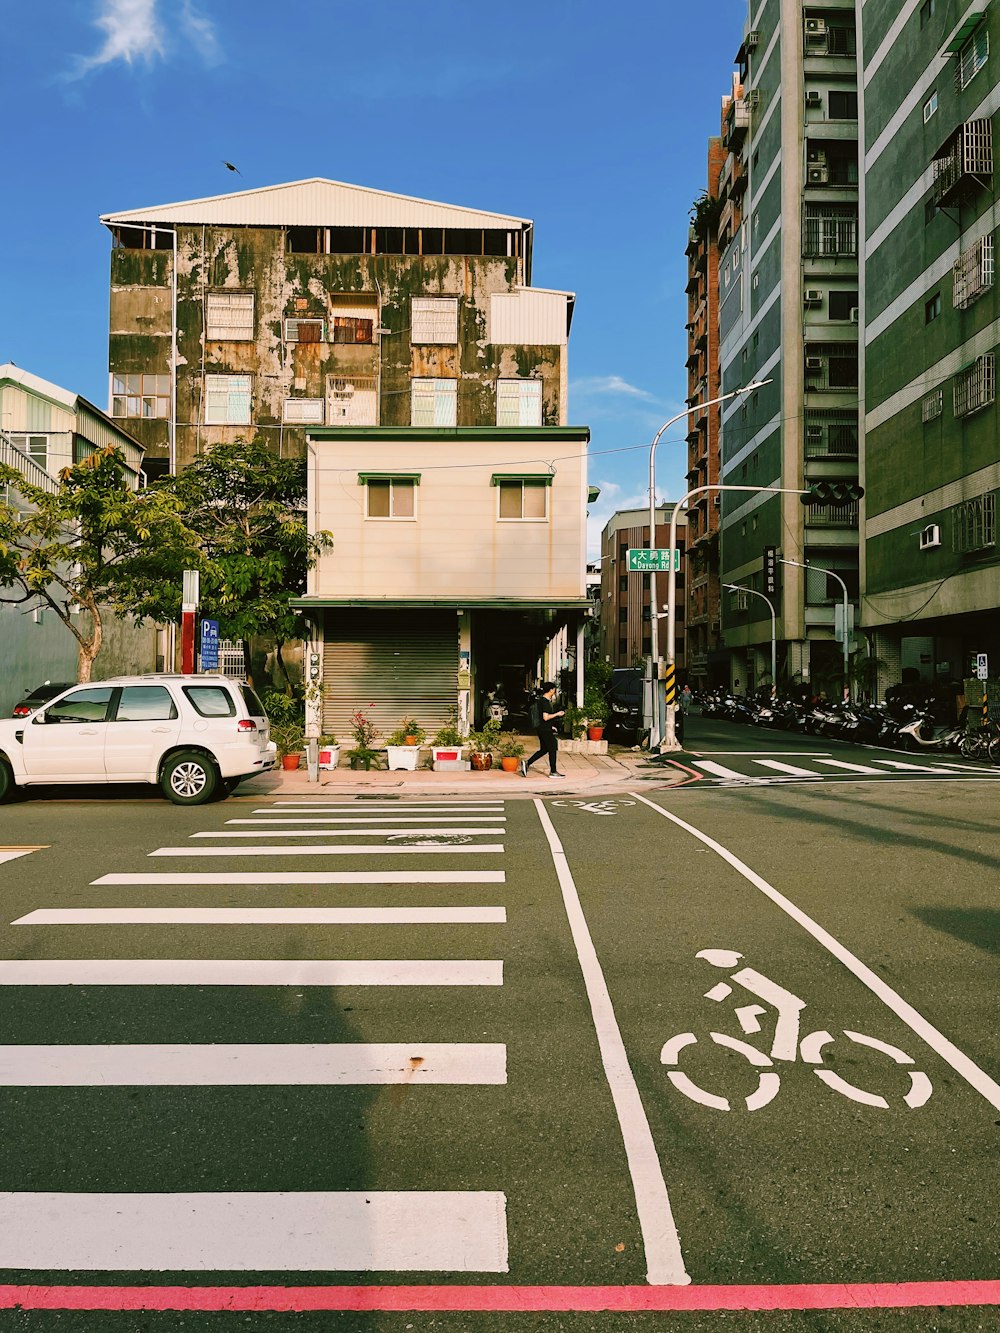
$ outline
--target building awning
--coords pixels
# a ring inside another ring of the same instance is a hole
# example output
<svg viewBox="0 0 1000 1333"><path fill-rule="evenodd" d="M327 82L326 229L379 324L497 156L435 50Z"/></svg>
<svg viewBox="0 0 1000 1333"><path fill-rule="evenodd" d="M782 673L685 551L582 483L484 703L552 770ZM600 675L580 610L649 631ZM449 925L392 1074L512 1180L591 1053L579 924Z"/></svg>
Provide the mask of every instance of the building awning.
<svg viewBox="0 0 1000 1333"><path fill-rule="evenodd" d="M420 484L421 476L420 472L396 471L360 472L357 480L362 486L370 481L408 481L416 485Z"/></svg>
<svg viewBox="0 0 1000 1333"><path fill-rule="evenodd" d="M945 57L953 55L957 55L968 39L980 24L985 16L987 6L983 4L977 9L969 12L951 35L948 41L942 48L940 54Z"/></svg>
<svg viewBox="0 0 1000 1333"><path fill-rule="evenodd" d="M491 485L495 486L505 482L522 482L540 485L551 486L553 479L552 473L530 472L503 472L491 474Z"/></svg>
<svg viewBox="0 0 1000 1333"><path fill-rule="evenodd" d="M516 612L588 609L592 601L585 593L577 597L549 598L545 599L512 597L508 598L466 596L427 598L366 598L307 596L289 600L289 606L302 611L344 608L359 608L392 610L404 608L465 609L498 609Z"/></svg>
<svg viewBox="0 0 1000 1333"><path fill-rule="evenodd" d="M590 438L589 427L568 427L552 426L530 427L461 426L449 427L378 426L306 426L306 434L309 440L368 440L381 442L422 443L453 442L457 440L549 443L558 442L588 442Z"/></svg>

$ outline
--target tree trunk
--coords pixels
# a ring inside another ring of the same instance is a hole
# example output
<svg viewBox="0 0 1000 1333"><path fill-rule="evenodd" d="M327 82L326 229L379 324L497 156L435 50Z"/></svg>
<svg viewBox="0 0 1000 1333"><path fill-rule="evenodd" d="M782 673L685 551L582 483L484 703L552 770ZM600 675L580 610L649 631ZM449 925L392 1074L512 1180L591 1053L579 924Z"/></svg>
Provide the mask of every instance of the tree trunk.
<svg viewBox="0 0 1000 1333"><path fill-rule="evenodd" d="M254 689L251 649L251 645L248 639L244 638L241 641L244 665L244 671L248 685Z"/></svg>
<svg viewBox="0 0 1000 1333"><path fill-rule="evenodd" d="M91 617L92 629L89 637L79 636L77 677L79 683L87 683L91 681L93 664L100 651L103 640L103 628L101 616L96 604L92 603L86 606Z"/></svg>

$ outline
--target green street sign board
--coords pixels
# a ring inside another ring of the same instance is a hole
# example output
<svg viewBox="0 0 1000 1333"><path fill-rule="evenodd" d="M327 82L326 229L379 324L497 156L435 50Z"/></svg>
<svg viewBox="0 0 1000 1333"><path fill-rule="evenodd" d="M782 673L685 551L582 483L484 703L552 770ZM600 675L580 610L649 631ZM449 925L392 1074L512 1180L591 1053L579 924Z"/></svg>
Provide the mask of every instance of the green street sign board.
<svg viewBox="0 0 1000 1333"><path fill-rule="evenodd" d="M628 572L655 572L668 571L671 566L671 556L674 570L680 570L680 549L663 548L650 550L643 548L628 548L627 553L627 566Z"/></svg>

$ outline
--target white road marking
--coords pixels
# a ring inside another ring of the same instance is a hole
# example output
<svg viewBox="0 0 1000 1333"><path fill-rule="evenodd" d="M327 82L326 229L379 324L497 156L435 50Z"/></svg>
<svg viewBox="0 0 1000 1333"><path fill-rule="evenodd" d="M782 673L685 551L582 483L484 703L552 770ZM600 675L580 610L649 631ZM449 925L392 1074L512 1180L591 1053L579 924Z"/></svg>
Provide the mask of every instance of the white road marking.
<svg viewBox="0 0 1000 1333"><path fill-rule="evenodd" d="M788 775L806 777L817 779L823 776L814 771L778 761L757 759L753 762L759 766L769 768Z"/></svg>
<svg viewBox="0 0 1000 1333"><path fill-rule="evenodd" d="M935 766L931 767L910 762L879 758L872 761L896 770L917 772L924 773L941 773L941 766Z"/></svg>
<svg viewBox="0 0 1000 1333"><path fill-rule="evenodd" d="M37 909L14 921L12 925L48 926L57 925L142 925L153 924L238 925L367 925L486 924L506 924L506 909L502 907L420 907L394 906L358 907L351 907L249 908L148 907Z"/></svg>
<svg viewBox="0 0 1000 1333"><path fill-rule="evenodd" d="M816 761L825 766L860 774L885 776L882 770L870 766L824 758Z"/></svg>
<svg viewBox="0 0 1000 1333"><path fill-rule="evenodd" d="M501 835L506 831L495 827L481 828L468 827L414 828L402 827L331 829L304 829L298 828L229 831L210 831L191 834L192 838L249 839L271 835L277 837L364 837L395 836L445 836L468 835L472 836Z"/></svg>
<svg viewBox="0 0 1000 1333"><path fill-rule="evenodd" d="M705 833L636 792L637 799L656 813L692 835L716 853L802 927L840 962L918 1036L994 1107L1000 1111L1000 1086L873 971L809 916L731 852Z"/></svg>
<svg viewBox="0 0 1000 1333"><path fill-rule="evenodd" d="M380 871L342 872L312 871L308 872L256 872L112 873L91 881L92 885L125 885L136 886L159 885L303 885L307 886L377 884L476 884L505 882L505 871L430 871L386 872Z"/></svg>
<svg viewBox="0 0 1000 1333"><path fill-rule="evenodd" d="M507 1083L506 1048L503 1044L413 1043L384 1044L338 1043L275 1044L25 1045L0 1046L0 1087L106 1086L327 1086L406 1084L502 1085Z"/></svg>
<svg viewBox="0 0 1000 1333"><path fill-rule="evenodd" d="M812 758L831 754L827 751L822 752L798 751L785 752L768 750L767 751L704 752L690 751L690 754L700 756L730 757L747 756L808 757Z"/></svg>
<svg viewBox="0 0 1000 1333"><path fill-rule="evenodd" d="M475 823L479 822L497 825L507 822L504 815L455 815L441 814L412 816L406 815L393 815L342 817L332 816L285 816L284 811L280 817L264 818L236 818L225 821L227 825L252 825L265 827L319 825L349 825L354 826L381 825L389 823Z"/></svg>
<svg viewBox="0 0 1000 1333"><path fill-rule="evenodd" d="M37 986L83 985L298 986L502 986L503 962L494 960L371 960L135 959L63 959L57 960L15 960L0 962L0 985Z"/></svg>
<svg viewBox="0 0 1000 1333"><path fill-rule="evenodd" d="M38 846L25 846L23 847L0 847L0 863L8 862L30 854L45 848Z"/></svg>
<svg viewBox="0 0 1000 1333"><path fill-rule="evenodd" d="M22 1270L209 1271L345 1271L507 1272L506 1196L498 1192L456 1191L249 1192L231 1193L0 1193L0 1267Z"/></svg>
<svg viewBox="0 0 1000 1333"><path fill-rule="evenodd" d="M751 776L711 761L695 760L696 766L712 775L745 783L751 783L756 780Z"/></svg>
<svg viewBox="0 0 1000 1333"><path fill-rule="evenodd" d="M278 802L272 807L254 810L253 814L265 814L273 812L286 813L292 811L316 812L326 810L342 813L352 811L358 814L375 811L422 811L451 812L464 811L468 812L503 811L504 803L461 803L451 804L438 802L430 803L408 800L404 803L387 801L358 803L344 802L324 802L320 801L304 804L300 802Z"/></svg>
<svg viewBox="0 0 1000 1333"><path fill-rule="evenodd" d="M504 850L503 844L450 845L381 846L377 848L370 846L335 846L301 847L256 846L241 848L238 852L228 847L211 848L171 847L158 848L147 855L153 857L216 857L221 856L247 858L262 856L298 856L387 855L489 853L502 854Z"/></svg>
<svg viewBox="0 0 1000 1333"><path fill-rule="evenodd" d="M535 797L534 803L549 845L586 988L604 1068L621 1129L634 1192L647 1265L647 1280L654 1285L687 1285L691 1279L686 1272L662 1168L628 1058L607 986L564 851L543 803Z"/></svg>

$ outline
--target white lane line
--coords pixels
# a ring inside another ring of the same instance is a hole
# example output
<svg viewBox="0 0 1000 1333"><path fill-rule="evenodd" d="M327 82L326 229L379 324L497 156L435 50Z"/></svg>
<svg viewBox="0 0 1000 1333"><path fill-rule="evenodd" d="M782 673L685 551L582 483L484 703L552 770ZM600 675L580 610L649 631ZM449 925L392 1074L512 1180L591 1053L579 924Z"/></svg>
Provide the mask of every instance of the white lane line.
<svg viewBox="0 0 1000 1333"><path fill-rule="evenodd" d="M884 771L867 765L852 763L831 759L822 758L816 761L822 765L840 770L869 775L884 775Z"/></svg>
<svg viewBox="0 0 1000 1333"><path fill-rule="evenodd" d="M439 1084L476 1085L504 1085L507 1081L505 1045L481 1043L409 1043L382 1044L344 1043L275 1044L24 1045L0 1046L0 1087L106 1086L223 1086Z"/></svg>
<svg viewBox="0 0 1000 1333"><path fill-rule="evenodd" d="M23 847L0 847L0 863L8 862L30 854L44 848L40 846L25 846Z"/></svg>
<svg viewBox="0 0 1000 1333"><path fill-rule="evenodd" d="M785 752L768 750L766 751L703 752L693 750L688 753L699 756L732 757L744 756L748 757L759 756L796 757L808 757L813 758L828 754L832 752L813 752L809 751L803 752L797 751Z"/></svg>
<svg viewBox="0 0 1000 1333"><path fill-rule="evenodd" d="M961 772L976 773L982 776L989 773L989 768L984 764L965 764L946 761L941 761L937 767Z"/></svg>
<svg viewBox="0 0 1000 1333"><path fill-rule="evenodd" d="M748 783L759 781L752 776L712 761L694 760L696 766L712 775L732 780Z"/></svg>
<svg viewBox="0 0 1000 1333"><path fill-rule="evenodd" d="M293 885L316 886L321 885L464 884L505 883L505 871L488 871L334 872L254 872L114 873L105 875L90 883L95 886L108 885L148 886L153 885Z"/></svg>
<svg viewBox="0 0 1000 1333"><path fill-rule="evenodd" d="M227 825L251 825L268 827L318 825L322 826L333 825L365 826L372 825L420 823L477 823L500 825L506 822L505 815L452 815L442 814L411 816L407 815L394 815L344 817L303 815L299 817L283 814L279 817L265 818L237 818L226 820Z"/></svg>
<svg viewBox="0 0 1000 1333"><path fill-rule="evenodd" d="M117 959L70 959L66 960L17 960L0 962L0 985L39 986L83 985L119 986L157 985L232 986L502 986L502 962L494 960L377 960Z"/></svg>
<svg viewBox="0 0 1000 1333"><path fill-rule="evenodd" d="M778 761L757 759L753 762L759 766L790 775L820 779L823 775L811 770Z"/></svg>
<svg viewBox="0 0 1000 1333"><path fill-rule="evenodd" d="M464 803L452 805L438 802L432 804L409 800L404 803L387 801L359 804L317 801L305 804L298 802L280 802L271 807L253 810L253 814L265 814L274 812L283 814L292 811L316 812L326 810L344 813L352 811L358 814L375 811L432 811L448 813L461 811L478 813L487 811L502 812L504 808L503 803Z"/></svg>
<svg viewBox="0 0 1000 1333"><path fill-rule="evenodd" d="M911 762L886 759L875 758L872 763L877 763L896 770L917 772L924 773L940 773L942 767L938 766L926 766Z"/></svg>
<svg viewBox="0 0 1000 1333"><path fill-rule="evenodd" d="M445 845L355 846L284 847L272 846L250 846L238 850L228 847L163 847L149 853L149 857L214 857L223 856L244 859L261 856L278 856L407 855L504 853L504 844L480 844L474 845L449 844Z"/></svg>
<svg viewBox="0 0 1000 1333"><path fill-rule="evenodd" d="M331 837L430 836L445 836L468 835L472 836L503 835L506 830L494 827L481 828L471 827L434 827L420 828L400 827L333 829L303 829L299 828L277 829L273 827L267 829L231 831L208 831L191 834L192 838L248 839L267 836L282 837Z"/></svg>
<svg viewBox="0 0 1000 1333"><path fill-rule="evenodd" d="M37 909L10 923L17 926L190 924L197 925L416 925L439 924L506 924L506 909L502 907L473 906L429 907L389 906L353 907L306 907L300 908L232 907L144 907Z"/></svg>
<svg viewBox="0 0 1000 1333"><path fill-rule="evenodd" d="M920 1038L992 1105L1000 1111L1000 1086L873 971L809 916L731 852L706 834L637 793L636 798L655 812L689 833L716 853L802 927L837 959Z"/></svg>
<svg viewBox="0 0 1000 1333"><path fill-rule="evenodd" d="M345 1271L508 1272L506 1197L500 1192L454 1191L251 1192L221 1193L0 1193L0 1267L22 1270L143 1271Z"/></svg>
<svg viewBox="0 0 1000 1333"><path fill-rule="evenodd" d="M648 1283L658 1285L687 1285L691 1280L685 1269L660 1160L627 1055L608 989L564 850L541 800L533 800L549 845L591 1009L602 1062L619 1121L635 1197L646 1260Z"/></svg>

